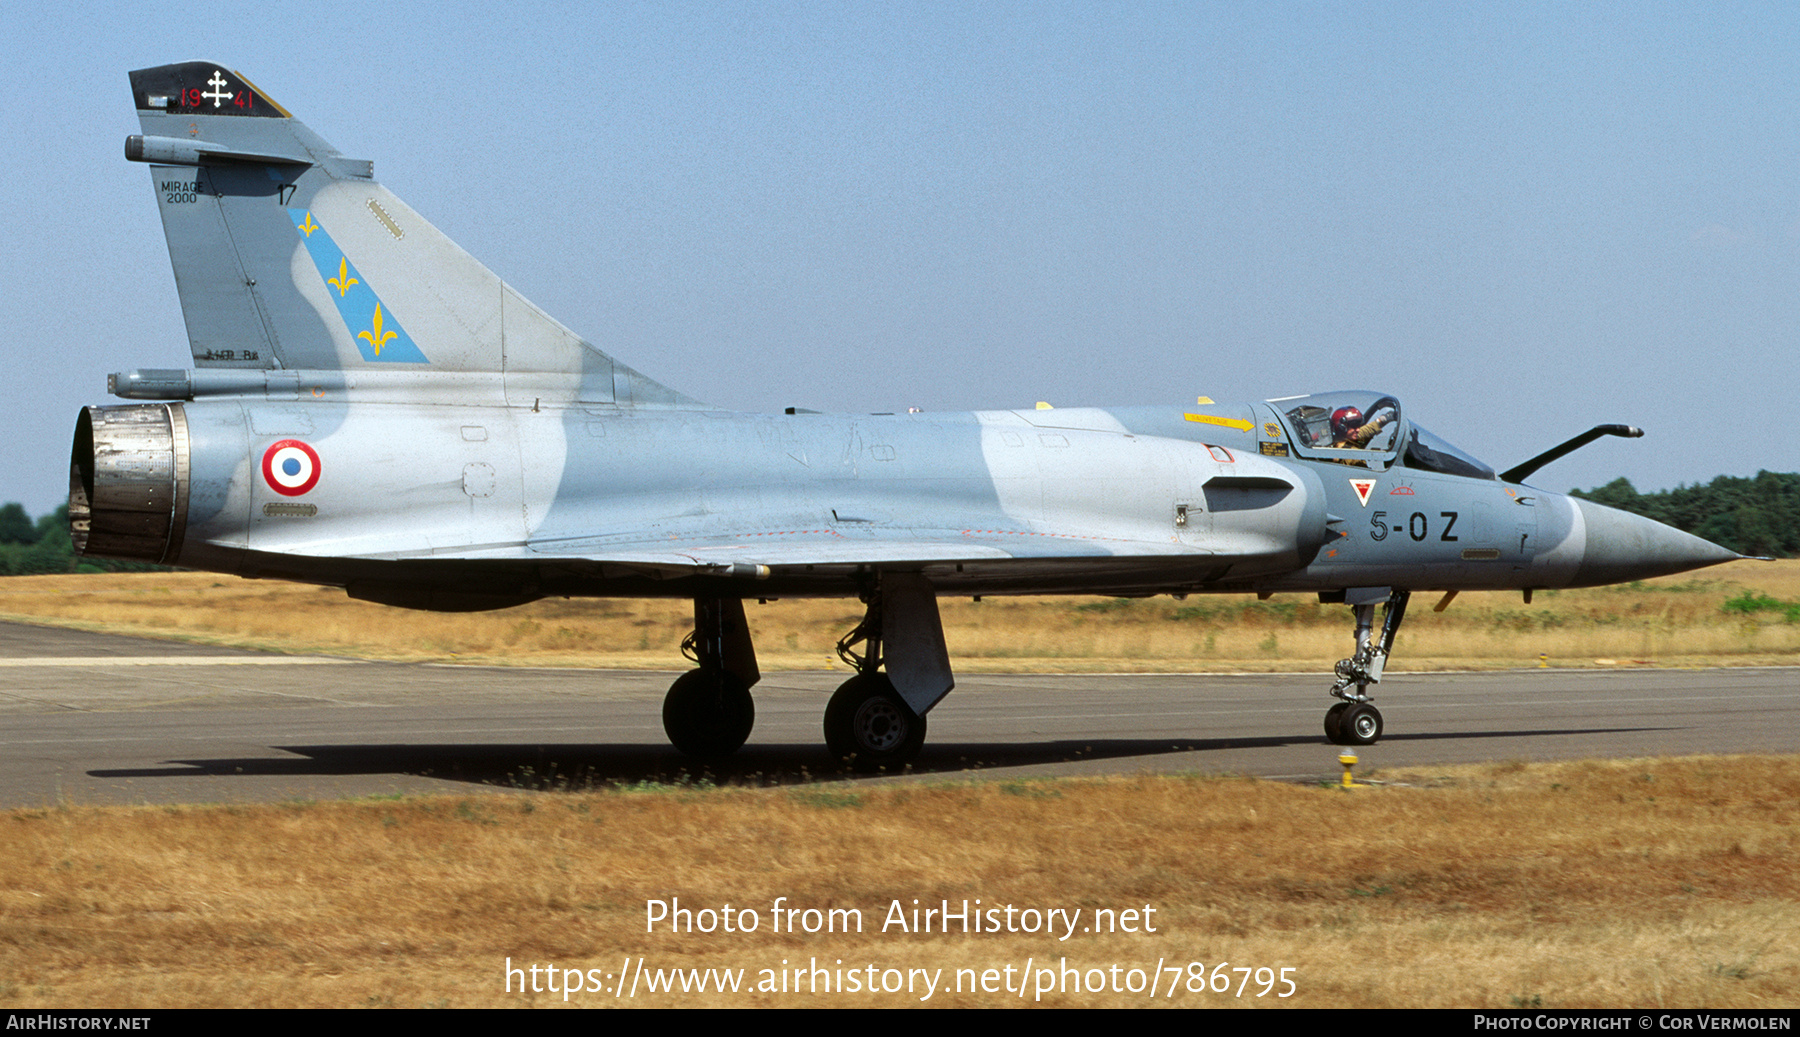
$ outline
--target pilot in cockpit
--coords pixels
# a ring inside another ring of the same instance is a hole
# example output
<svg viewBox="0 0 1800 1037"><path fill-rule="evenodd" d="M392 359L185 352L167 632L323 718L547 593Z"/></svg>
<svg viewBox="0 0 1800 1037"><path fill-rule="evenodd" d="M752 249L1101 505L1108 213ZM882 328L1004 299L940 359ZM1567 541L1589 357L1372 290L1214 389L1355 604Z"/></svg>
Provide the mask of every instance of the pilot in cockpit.
<svg viewBox="0 0 1800 1037"><path fill-rule="evenodd" d="M1330 418L1333 448L1364 449L1397 415L1392 407L1383 406L1365 421L1362 411L1355 406L1343 406L1333 411Z"/></svg>

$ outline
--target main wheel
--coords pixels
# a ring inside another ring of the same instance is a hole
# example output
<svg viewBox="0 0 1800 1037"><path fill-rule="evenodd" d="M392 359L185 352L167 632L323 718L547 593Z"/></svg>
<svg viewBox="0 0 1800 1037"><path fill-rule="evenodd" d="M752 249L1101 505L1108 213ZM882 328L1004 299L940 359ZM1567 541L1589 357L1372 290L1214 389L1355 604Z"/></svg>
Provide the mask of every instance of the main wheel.
<svg viewBox="0 0 1800 1037"><path fill-rule="evenodd" d="M1344 702L1338 702L1331 707L1325 715L1323 723L1324 732L1330 744L1341 744L1340 722L1343 715L1350 707L1352 703Z"/></svg>
<svg viewBox="0 0 1800 1037"><path fill-rule="evenodd" d="M677 749L685 754L703 758L729 755L745 743L754 725L754 705L751 695L741 680L727 671L701 668L687 672L676 680L665 697L663 719L666 734Z"/></svg>
<svg viewBox="0 0 1800 1037"><path fill-rule="evenodd" d="M1383 730L1383 721L1380 711L1371 703L1355 703L1339 717L1340 745L1372 745L1379 741Z"/></svg>
<svg viewBox="0 0 1800 1037"><path fill-rule="evenodd" d="M912 711L899 696L885 673L858 674L844 683L832 696L824 715L824 731L826 742L833 755L862 771L899 767L912 759L922 747L926 733L926 719Z"/></svg>

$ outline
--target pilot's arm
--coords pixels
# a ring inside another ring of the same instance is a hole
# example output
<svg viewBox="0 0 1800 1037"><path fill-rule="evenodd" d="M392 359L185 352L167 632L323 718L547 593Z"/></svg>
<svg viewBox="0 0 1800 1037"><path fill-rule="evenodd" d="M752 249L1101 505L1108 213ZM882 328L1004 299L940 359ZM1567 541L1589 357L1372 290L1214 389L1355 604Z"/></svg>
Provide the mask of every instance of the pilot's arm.
<svg viewBox="0 0 1800 1037"><path fill-rule="evenodd" d="M1360 448L1365 446L1388 424L1394 419L1395 413L1390 409L1384 408L1347 435L1347 445Z"/></svg>

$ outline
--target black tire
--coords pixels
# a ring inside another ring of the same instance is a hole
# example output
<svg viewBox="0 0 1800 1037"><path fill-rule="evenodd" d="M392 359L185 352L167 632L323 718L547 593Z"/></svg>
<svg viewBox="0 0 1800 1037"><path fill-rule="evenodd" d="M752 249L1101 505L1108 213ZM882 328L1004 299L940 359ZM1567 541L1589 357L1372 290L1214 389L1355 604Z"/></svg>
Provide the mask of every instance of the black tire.
<svg viewBox="0 0 1800 1037"><path fill-rule="evenodd" d="M665 697L663 708L663 723L668 738L679 751L690 756L709 758L730 755L745 743L754 725L754 704L748 689L738 677L726 671L700 668L688 672L676 680Z"/></svg>
<svg viewBox="0 0 1800 1037"><path fill-rule="evenodd" d="M1339 727L1342 716L1350 707L1352 703L1344 702L1338 702L1331 707L1325 715L1323 723L1324 732L1330 744L1344 744L1340 741L1341 735Z"/></svg>
<svg viewBox="0 0 1800 1037"><path fill-rule="evenodd" d="M885 674L859 674L844 683L832 696L824 715L824 732L827 745L834 756L862 772L899 768L915 757L922 747L926 734L926 719L912 711L900 697Z"/></svg>
<svg viewBox="0 0 1800 1037"><path fill-rule="evenodd" d="M1383 720L1380 712L1374 705L1367 703L1356 703L1343 713L1339 721L1340 744L1356 746L1372 745L1378 743L1383 730Z"/></svg>

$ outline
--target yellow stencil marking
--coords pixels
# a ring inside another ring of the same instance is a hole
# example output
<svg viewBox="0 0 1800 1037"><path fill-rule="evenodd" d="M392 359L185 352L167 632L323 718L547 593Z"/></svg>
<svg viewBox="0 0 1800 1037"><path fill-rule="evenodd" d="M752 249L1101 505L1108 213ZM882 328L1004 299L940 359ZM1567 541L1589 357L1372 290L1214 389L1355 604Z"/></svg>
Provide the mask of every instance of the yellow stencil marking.
<svg viewBox="0 0 1800 1037"><path fill-rule="evenodd" d="M381 349L390 339L397 337L397 333L391 331L383 332L383 315L379 302L375 308L373 316L372 331L365 331L359 332L357 337L368 341L374 349L375 355L379 357Z"/></svg>
<svg viewBox="0 0 1800 1037"><path fill-rule="evenodd" d="M328 283L339 290L340 297L344 296L350 286L360 283L359 279L349 276L347 268L347 258L340 257L338 277L328 279Z"/></svg>
<svg viewBox="0 0 1800 1037"><path fill-rule="evenodd" d="M319 229L319 225L314 222L310 211L308 211L303 222L298 227L308 238L313 231Z"/></svg>
<svg viewBox="0 0 1800 1037"><path fill-rule="evenodd" d="M393 219L374 199L370 199L367 203L369 209L375 217L392 235L397 240L403 238L404 234L403 230Z"/></svg>
<svg viewBox="0 0 1800 1037"><path fill-rule="evenodd" d="M1239 419L1189 413L1183 414L1187 421L1214 425L1241 430L1250 430L1255 426L1252 422Z"/></svg>

